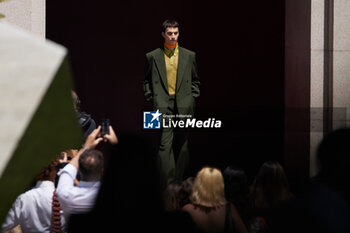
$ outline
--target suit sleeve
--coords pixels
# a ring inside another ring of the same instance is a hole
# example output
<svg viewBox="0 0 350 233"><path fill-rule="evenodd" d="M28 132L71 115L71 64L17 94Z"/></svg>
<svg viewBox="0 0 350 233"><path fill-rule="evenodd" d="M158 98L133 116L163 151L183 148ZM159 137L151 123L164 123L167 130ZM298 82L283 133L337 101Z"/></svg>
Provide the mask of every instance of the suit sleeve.
<svg viewBox="0 0 350 233"><path fill-rule="evenodd" d="M196 56L194 53L193 57L192 72L192 93L193 97L198 97L200 94L199 85L200 87L200 82L199 77L197 71Z"/></svg>
<svg viewBox="0 0 350 233"><path fill-rule="evenodd" d="M147 101L151 100L153 96L152 89L152 81L151 77L152 75L152 71L151 67L152 67L151 59L146 55L145 64L145 74L143 82L143 86L144 94L146 98Z"/></svg>

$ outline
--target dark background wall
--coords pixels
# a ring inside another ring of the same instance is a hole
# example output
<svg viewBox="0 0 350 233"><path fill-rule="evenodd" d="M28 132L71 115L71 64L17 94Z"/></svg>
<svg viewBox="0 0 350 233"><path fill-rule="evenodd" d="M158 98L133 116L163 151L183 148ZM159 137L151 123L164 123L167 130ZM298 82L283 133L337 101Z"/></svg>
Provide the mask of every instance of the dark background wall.
<svg viewBox="0 0 350 233"><path fill-rule="evenodd" d="M296 189L302 189L309 175L310 157L310 101L311 79L310 75L311 71L311 0L285 0L285 54L285 94L285 113L284 156L285 167L289 176L291 181L291 185Z"/></svg>
<svg viewBox="0 0 350 233"><path fill-rule="evenodd" d="M145 53L162 45L161 24L167 18L176 19L180 24L180 45L196 52L199 73L201 81L201 95L197 102L196 115L200 119L214 118L223 120L223 129L192 129L190 137L191 160L187 175L194 175L204 164L223 168L231 163L242 166L247 172L250 179L254 176L259 166L267 159L276 159L283 163L284 123L284 26L285 20L284 1L277 0L255 1L217 1L181 0L172 2L160 1L137 1L133 0L113 2L81 1L76 0L64 3L57 1L47 1L47 38L64 45L68 48L76 90L82 101L82 106L97 122L104 117L110 118L114 127L119 135L128 132L138 133L150 139L157 148L158 131L142 130L142 111L151 109L151 104L146 102L143 96L142 85L144 69Z"/></svg>

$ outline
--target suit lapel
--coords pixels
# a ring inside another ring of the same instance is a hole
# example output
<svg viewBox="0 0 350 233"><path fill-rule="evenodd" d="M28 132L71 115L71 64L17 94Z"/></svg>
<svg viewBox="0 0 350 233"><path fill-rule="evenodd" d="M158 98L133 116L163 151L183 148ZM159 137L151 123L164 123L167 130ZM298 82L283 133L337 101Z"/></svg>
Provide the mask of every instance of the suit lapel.
<svg viewBox="0 0 350 233"><path fill-rule="evenodd" d="M187 62L188 58L187 54L186 54L182 48L183 47L179 47L179 57L178 64L177 77L176 88L176 92L177 92L179 88L182 81L183 76Z"/></svg>
<svg viewBox="0 0 350 233"><path fill-rule="evenodd" d="M167 87L166 88L168 92L168 86L166 72L166 67L164 55L164 51L162 49L158 49L157 53L155 55L155 59L158 70L165 87Z"/></svg>

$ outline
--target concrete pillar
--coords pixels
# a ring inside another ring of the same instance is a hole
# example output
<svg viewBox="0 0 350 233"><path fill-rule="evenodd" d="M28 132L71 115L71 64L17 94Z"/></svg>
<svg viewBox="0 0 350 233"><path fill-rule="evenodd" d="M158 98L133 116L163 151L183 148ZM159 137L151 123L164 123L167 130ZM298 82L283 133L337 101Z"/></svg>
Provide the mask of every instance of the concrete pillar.
<svg viewBox="0 0 350 233"><path fill-rule="evenodd" d="M6 17L0 21L5 21L9 23L20 27L37 35L44 38L45 36L45 0L8 0L0 3L0 13L4 14Z"/></svg>
<svg viewBox="0 0 350 233"><path fill-rule="evenodd" d="M303 86L298 88L286 87L286 100L290 99L292 95L303 96L303 98L308 98L302 88L307 87L308 83L300 80L301 74L306 79L310 78L310 88L309 92L310 102L310 111L309 162L309 175L312 176L316 175L318 171L318 164L316 156L316 151L319 144L325 134L341 127L350 126L350 23L350 0L311 0L311 9L309 13L311 22L310 31L304 30L290 30L292 24L298 23L298 20L307 18L304 13L295 10L296 6L301 7L308 4L308 1L286 0L286 14L290 17L286 17L286 42L293 40L295 44L300 40L307 40L307 33L310 33L310 73L308 78L306 73L300 70L302 64L295 66L290 66L300 58L306 59L308 54L301 49L294 49L295 54L291 61L287 60L291 58L288 48L286 46L286 83ZM297 105L301 105L308 100L303 101L299 98ZM288 107L288 101L285 106Z"/></svg>
<svg viewBox="0 0 350 233"><path fill-rule="evenodd" d="M310 77L311 81L310 96L310 127L310 163L309 172L310 176L316 175L318 168L317 164L316 151L319 144L323 137L324 101L324 60L325 48L324 44L325 28L324 29L325 21L325 0L311 0L311 47L310 56L311 60L310 65Z"/></svg>
<svg viewBox="0 0 350 233"><path fill-rule="evenodd" d="M333 129L334 129L346 126L350 127L350 23L350 0L333 0L333 10L334 14L333 19L333 108Z"/></svg>

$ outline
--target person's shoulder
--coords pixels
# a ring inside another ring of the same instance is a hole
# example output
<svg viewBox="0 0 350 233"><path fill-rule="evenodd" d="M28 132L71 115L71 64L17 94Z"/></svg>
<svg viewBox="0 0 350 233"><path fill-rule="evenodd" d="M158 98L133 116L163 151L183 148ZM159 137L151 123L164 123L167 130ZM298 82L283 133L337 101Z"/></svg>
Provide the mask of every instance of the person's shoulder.
<svg viewBox="0 0 350 233"><path fill-rule="evenodd" d="M147 57L151 57L163 51L162 50L161 48L156 48L158 49L155 49L147 53L146 54Z"/></svg>
<svg viewBox="0 0 350 233"><path fill-rule="evenodd" d="M184 53L190 54L191 55L195 55L195 52L180 46L179 45L179 50Z"/></svg>
<svg viewBox="0 0 350 233"><path fill-rule="evenodd" d="M190 203L185 205L182 207L183 212L184 211L190 211L194 209L194 205Z"/></svg>
<svg viewBox="0 0 350 233"><path fill-rule="evenodd" d="M17 196L16 201L15 199L15 203L19 204L17 203L23 203L24 200L28 198L26 197L30 196L30 192L28 196L28 193L30 190L29 191L23 193Z"/></svg>
<svg viewBox="0 0 350 233"><path fill-rule="evenodd" d="M32 202L34 201L36 196L37 196L36 193L36 188L30 188L32 189L28 190L21 194L17 197L15 203L16 201L16 205L24 206L22 205L27 204L29 204L27 203Z"/></svg>

